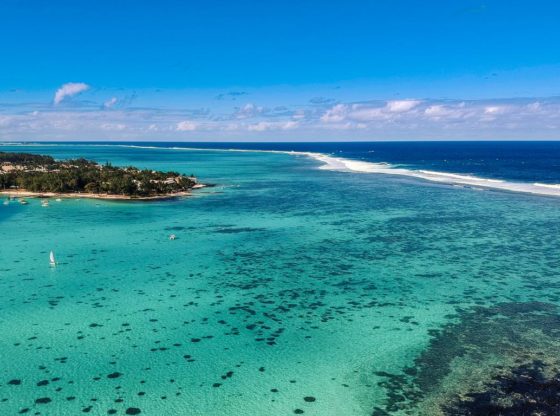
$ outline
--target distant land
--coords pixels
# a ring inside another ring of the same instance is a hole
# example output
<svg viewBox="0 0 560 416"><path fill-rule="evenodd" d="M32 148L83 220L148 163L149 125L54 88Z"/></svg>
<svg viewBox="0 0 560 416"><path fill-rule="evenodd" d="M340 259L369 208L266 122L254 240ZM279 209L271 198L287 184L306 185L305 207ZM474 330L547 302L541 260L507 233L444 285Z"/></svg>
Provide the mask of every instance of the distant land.
<svg viewBox="0 0 560 416"><path fill-rule="evenodd" d="M174 172L166 172L151 170L144 170L133 167L115 167L109 163L101 164L82 158L58 161L50 156L24 153L16 153L0 152L0 194L24 197L79 197L120 200L125 199L147 200L152 199L161 199L188 195L194 189L206 186L199 184L194 176L187 176Z"/></svg>

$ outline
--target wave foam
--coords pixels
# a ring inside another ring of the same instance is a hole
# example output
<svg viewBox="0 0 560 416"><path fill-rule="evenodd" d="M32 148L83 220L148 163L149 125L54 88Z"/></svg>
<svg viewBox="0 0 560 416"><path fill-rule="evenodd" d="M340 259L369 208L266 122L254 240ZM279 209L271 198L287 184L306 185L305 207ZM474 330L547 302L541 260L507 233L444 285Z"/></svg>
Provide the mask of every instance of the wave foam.
<svg viewBox="0 0 560 416"><path fill-rule="evenodd" d="M339 158L317 153L305 153L309 156L323 163L320 169L325 169L350 172L397 175L417 178L429 181L448 184L456 186L466 186L476 190L487 189L560 197L560 184L552 184L511 182L502 180L482 178L468 175L461 175L452 173L423 170L414 170L395 167L384 163L376 163Z"/></svg>
<svg viewBox="0 0 560 416"><path fill-rule="evenodd" d="M456 186L468 187L474 190L481 190L488 189L538 195L560 197L560 184L529 183L513 182L452 173L426 170L415 170L396 167L384 162L376 163L330 156L326 154L313 152L273 150L241 149L230 148L226 149L192 147L133 145L135 144L92 144L88 143L80 145L122 147L144 149L160 149L188 151L244 152L253 153L270 153L309 157L323 163L318 169L362 173L383 174L404 176ZM41 143L24 143L16 145L46 145ZM57 143L52 146L62 145Z"/></svg>

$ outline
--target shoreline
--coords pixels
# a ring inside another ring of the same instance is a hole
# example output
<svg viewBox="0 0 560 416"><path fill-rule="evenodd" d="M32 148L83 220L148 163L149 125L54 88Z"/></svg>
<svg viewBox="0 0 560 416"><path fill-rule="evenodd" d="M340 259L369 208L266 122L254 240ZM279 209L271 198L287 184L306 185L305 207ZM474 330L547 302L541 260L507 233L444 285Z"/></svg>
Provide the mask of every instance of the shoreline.
<svg viewBox="0 0 560 416"><path fill-rule="evenodd" d="M0 190L0 195L11 197L21 198L25 197L30 198L55 198L78 199L86 198L87 199L96 199L114 201L146 201L163 200L191 196L193 190L204 188L207 185L197 184L191 190L167 194L147 196L132 196L112 194L77 193L36 192L34 192L23 190Z"/></svg>
<svg viewBox="0 0 560 416"><path fill-rule="evenodd" d="M154 146L134 144L125 144L89 143L83 145L95 147L121 147L128 148L188 151L233 152L264 153L273 153L307 157L323 164L317 169L367 174L380 174L414 178L418 180L460 187L471 188L477 190L489 190L556 198L560 197L560 184L552 184L509 181L505 179L494 179L447 172L441 172L417 169L418 170L399 167L383 162L373 162L344 158L318 152L304 151L221 148L185 147L173 146ZM18 143L11 146L23 146L44 145L59 146L59 143Z"/></svg>

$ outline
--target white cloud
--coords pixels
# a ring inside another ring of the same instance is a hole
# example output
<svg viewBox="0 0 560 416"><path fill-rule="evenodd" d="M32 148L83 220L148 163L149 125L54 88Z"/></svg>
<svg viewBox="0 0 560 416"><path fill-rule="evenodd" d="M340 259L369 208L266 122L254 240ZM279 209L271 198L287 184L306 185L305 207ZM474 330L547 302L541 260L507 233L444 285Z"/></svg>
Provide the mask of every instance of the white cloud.
<svg viewBox="0 0 560 416"><path fill-rule="evenodd" d="M176 128L177 131L193 131L197 129L199 124L192 121L182 121L177 123Z"/></svg>
<svg viewBox="0 0 560 416"><path fill-rule="evenodd" d="M5 127L7 127L11 125L16 119L14 116L4 116L0 115L0 126Z"/></svg>
<svg viewBox="0 0 560 416"><path fill-rule="evenodd" d="M250 131L258 131L263 132L261 131L276 130L288 130L296 128L300 125L297 121L275 122L268 122L263 121L248 125L247 128Z"/></svg>
<svg viewBox="0 0 560 416"><path fill-rule="evenodd" d="M118 99L116 97L112 97L112 98L104 102L104 108L108 108L107 109L112 107L117 103Z"/></svg>
<svg viewBox="0 0 560 416"><path fill-rule="evenodd" d="M59 88L56 92L54 98L54 104L58 104L63 101L66 97L70 97L80 93L89 89L91 87L84 83L66 83Z"/></svg>
<svg viewBox="0 0 560 416"><path fill-rule="evenodd" d="M337 104L325 112L321 117L321 121L328 123L339 123L348 120L363 122L378 120L390 120L405 114L421 104L423 102L419 100L406 99L408 100L401 100L387 101L384 106L380 106L380 103L344 104Z"/></svg>
<svg viewBox="0 0 560 416"><path fill-rule="evenodd" d="M539 111L541 108L541 104L538 102L534 102L527 105L528 110L533 111Z"/></svg>
<svg viewBox="0 0 560 416"><path fill-rule="evenodd" d="M330 109L326 111L324 115L320 119L324 122L340 122L344 120L347 116L348 110L348 106L344 104L337 104Z"/></svg>
<svg viewBox="0 0 560 416"><path fill-rule="evenodd" d="M529 99L443 100L413 100L354 102L343 102L327 108L306 103L283 106L272 106L265 110L252 104L237 108L221 106L213 110L180 108L144 108L118 105L122 102L106 96L107 102L90 103L77 106L54 106L48 103L27 102L14 107L0 105L0 140L40 139L47 140L71 140L77 137L88 139L183 139L188 132L195 132L200 140L239 139L294 139L313 140L319 137L330 140L367 139L441 139L470 138L475 139L560 138L560 97L537 97ZM245 117L252 113L256 118L237 118L242 113ZM66 90L61 100L76 90Z"/></svg>
<svg viewBox="0 0 560 416"><path fill-rule="evenodd" d="M299 127L299 122L295 121L286 121L288 122L281 123L281 129L286 130L293 129Z"/></svg>
<svg viewBox="0 0 560 416"><path fill-rule="evenodd" d="M100 125L100 127L101 129L109 131L121 131L126 129L126 125L122 123L104 123Z"/></svg>
<svg viewBox="0 0 560 416"><path fill-rule="evenodd" d="M445 116L449 114L450 110L445 107L446 106L440 105L433 105L429 107L423 112L428 116L436 118Z"/></svg>
<svg viewBox="0 0 560 416"><path fill-rule="evenodd" d="M494 105L492 106L486 106L484 109L484 113L487 114L491 115L502 114L506 112L507 111L507 107L499 105Z"/></svg>
<svg viewBox="0 0 560 416"><path fill-rule="evenodd" d="M457 105L447 105L437 104L431 105L424 110L424 114L429 118L435 120L454 120L458 119L471 117L476 115L476 110L472 109L466 107L464 103L460 103Z"/></svg>
<svg viewBox="0 0 560 416"><path fill-rule="evenodd" d="M406 99L408 100L400 100L388 101L386 105L387 111L392 112L400 113L409 111L419 105L422 102L419 100Z"/></svg>
<svg viewBox="0 0 560 416"><path fill-rule="evenodd" d="M249 103L238 109L236 113L234 114L235 118L240 119L244 119L249 118L256 117L262 114L264 110L264 108L251 103Z"/></svg>
<svg viewBox="0 0 560 416"><path fill-rule="evenodd" d="M357 106L352 106L352 111L348 114L348 118L358 121L370 121L390 118L390 116L385 112L383 108L373 107Z"/></svg>

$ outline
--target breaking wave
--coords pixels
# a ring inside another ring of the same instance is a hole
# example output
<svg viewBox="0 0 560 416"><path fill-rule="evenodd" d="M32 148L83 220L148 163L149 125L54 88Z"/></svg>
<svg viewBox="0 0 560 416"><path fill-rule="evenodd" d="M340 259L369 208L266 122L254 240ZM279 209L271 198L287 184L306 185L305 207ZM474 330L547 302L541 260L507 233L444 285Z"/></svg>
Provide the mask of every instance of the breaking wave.
<svg viewBox="0 0 560 416"><path fill-rule="evenodd" d="M476 190L489 189L538 195L560 197L560 184L555 184L512 182L505 180L482 178L474 176L426 170L416 170L397 167L387 163L377 163L331 156L324 153L296 151L225 148L186 147L172 146L155 146L131 144L108 144L74 143L78 145L91 146L127 147L125 148L194 151L236 152L285 154L308 157L323 163L318 169L346 172L395 175L417 178L423 180L456 186L469 187ZM19 145L46 145L42 143L17 143ZM4 145L12 145L16 143L4 143ZM61 144L50 144L55 146ZM68 145L72 143L64 143Z"/></svg>

